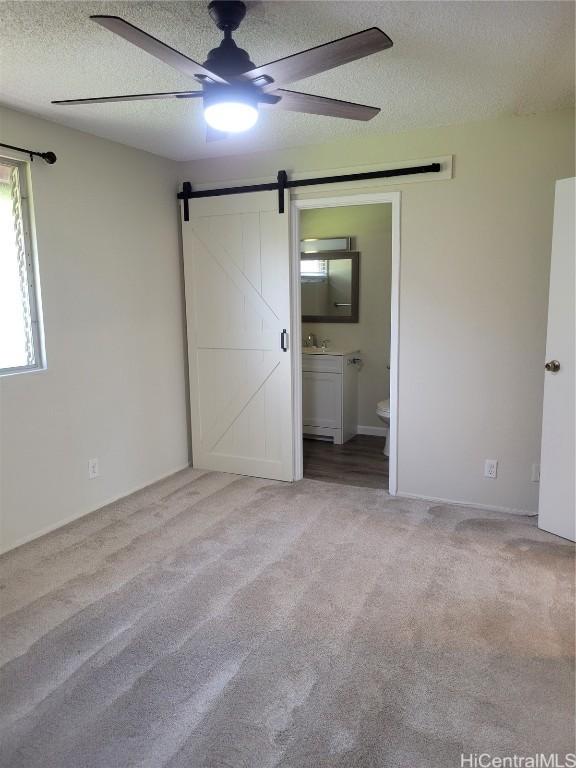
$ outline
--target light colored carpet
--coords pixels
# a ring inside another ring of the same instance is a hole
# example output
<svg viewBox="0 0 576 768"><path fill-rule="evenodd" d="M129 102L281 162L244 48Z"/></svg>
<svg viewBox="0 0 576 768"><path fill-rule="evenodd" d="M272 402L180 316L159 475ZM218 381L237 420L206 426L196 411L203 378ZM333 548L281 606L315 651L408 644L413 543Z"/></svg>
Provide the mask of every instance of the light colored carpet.
<svg viewBox="0 0 576 768"><path fill-rule="evenodd" d="M460 752L488 752L501 755L572 751L574 742L574 547L538 530L534 519L390 498L384 491L306 480L294 485L187 470L4 556L0 561L3 616L2 740L0 766L14 768L289 768L448 768L460 766Z"/></svg>

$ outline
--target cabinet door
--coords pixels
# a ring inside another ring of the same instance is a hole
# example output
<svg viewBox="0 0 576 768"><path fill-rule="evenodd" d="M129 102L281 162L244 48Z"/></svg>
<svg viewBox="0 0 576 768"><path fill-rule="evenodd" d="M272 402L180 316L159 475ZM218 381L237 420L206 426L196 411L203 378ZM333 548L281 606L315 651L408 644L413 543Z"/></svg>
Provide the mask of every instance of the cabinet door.
<svg viewBox="0 0 576 768"><path fill-rule="evenodd" d="M303 408L303 425L336 429L342 429L342 378L341 374L308 372L303 372L302 390Z"/></svg>

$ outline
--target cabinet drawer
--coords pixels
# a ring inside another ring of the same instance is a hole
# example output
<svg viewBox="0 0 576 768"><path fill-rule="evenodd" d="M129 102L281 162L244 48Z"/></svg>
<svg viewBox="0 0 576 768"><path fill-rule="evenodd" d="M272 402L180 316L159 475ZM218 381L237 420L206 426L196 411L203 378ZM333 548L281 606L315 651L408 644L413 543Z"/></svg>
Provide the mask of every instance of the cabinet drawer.
<svg viewBox="0 0 576 768"><path fill-rule="evenodd" d="M339 355L318 354L316 355L303 353L302 358L302 371L307 372L334 373L343 373L343 356Z"/></svg>

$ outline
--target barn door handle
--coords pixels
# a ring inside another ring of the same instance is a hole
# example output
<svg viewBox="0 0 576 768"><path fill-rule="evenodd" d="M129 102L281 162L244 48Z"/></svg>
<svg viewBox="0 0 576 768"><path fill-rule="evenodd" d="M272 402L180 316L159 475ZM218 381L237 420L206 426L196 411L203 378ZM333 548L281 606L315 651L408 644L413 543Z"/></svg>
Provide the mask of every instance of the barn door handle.
<svg viewBox="0 0 576 768"><path fill-rule="evenodd" d="M281 333L281 348L284 352L288 351L288 334L286 329L282 329L284 330Z"/></svg>

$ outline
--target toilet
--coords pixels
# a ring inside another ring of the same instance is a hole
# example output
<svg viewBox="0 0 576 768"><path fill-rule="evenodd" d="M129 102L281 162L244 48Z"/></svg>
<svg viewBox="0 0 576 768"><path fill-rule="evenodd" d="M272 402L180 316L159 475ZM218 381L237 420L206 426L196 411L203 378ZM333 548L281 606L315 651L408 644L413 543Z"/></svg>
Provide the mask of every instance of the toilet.
<svg viewBox="0 0 576 768"><path fill-rule="evenodd" d="M386 425L386 434L385 432L386 441L385 446L383 452L385 456L389 456L389 435L390 413L390 400L386 399L378 402L376 412L378 416Z"/></svg>

